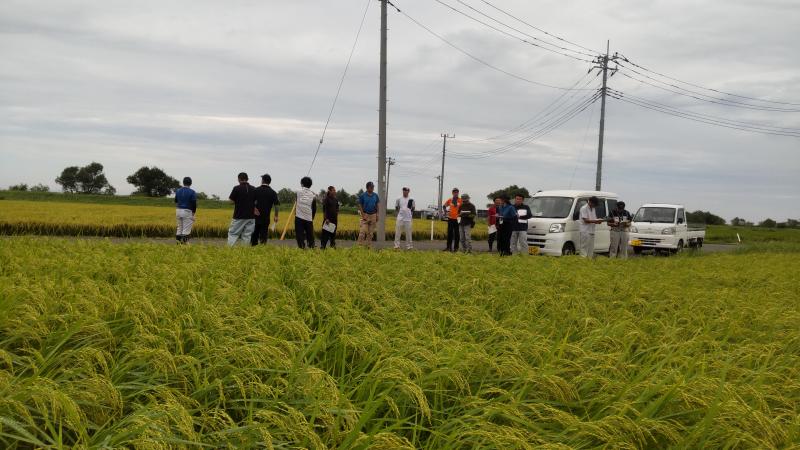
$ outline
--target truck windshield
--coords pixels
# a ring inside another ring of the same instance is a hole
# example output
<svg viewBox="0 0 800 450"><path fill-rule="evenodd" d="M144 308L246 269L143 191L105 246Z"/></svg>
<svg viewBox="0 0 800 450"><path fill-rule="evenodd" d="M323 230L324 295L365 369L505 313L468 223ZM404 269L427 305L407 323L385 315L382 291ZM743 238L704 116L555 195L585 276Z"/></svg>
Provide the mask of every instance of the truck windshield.
<svg viewBox="0 0 800 450"><path fill-rule="evenodd" d="M642 207L637 212L634 218L634 222L668 223L674 223L676 210L675 208L661 207Z"/></svg>
<svg viewBox="0 0 800 450"><path fill-rule="evenodd" d="M533 217L542 218L565 218L569 216L574 199L567 197L536 197L526 200L526 202L531 209Z"/></svg>

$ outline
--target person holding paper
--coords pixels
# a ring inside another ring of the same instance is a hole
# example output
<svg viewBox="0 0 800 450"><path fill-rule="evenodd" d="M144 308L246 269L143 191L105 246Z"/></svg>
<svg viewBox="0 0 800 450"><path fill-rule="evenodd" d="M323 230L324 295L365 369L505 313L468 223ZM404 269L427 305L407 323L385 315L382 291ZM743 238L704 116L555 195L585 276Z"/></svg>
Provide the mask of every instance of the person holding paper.
<svg viewBox="0 0 800 450"><path fill-rule="evenodd" d="M475 205L470 202L470 196L466 193L461 196L462 203L459 214L460 219L459 226L459 234L463 251L466 253L471 253L472 248L471 241L471 231L475 224L474 221L477 213Z"/></svg>
<svg viewBox="0 0 800 450"><path fill-rule="evenodd" d="M493 203L489 203L491 204L487 204L487 212L488 234L488 240L489 252L492 252L494 243L497 237L497 209Z"/></svg>
<svg viewBox="0 0 800 450"><path fill-rule="evenodd" d="M406 242L406 249L410 250L413 249L412 238L412 233L413 213L415 209L414 199L410 197L410 187L402 187L402 196L396 200L395 209L397 211L394 247L396 249L400 249L400 244L402 233L405 232Z"/></svg>
<svg viewBox="0 0 800 450"><path fill-rule="evenodd" d="M323 214L324 219L321 236L321 249L325 249L329 242L331 248L336 248L335 234L338 223L339 202L336 197L336 190L334 186L329 186L325 197L322 202Z"/></svg>
<svg viewBox="0 0 800 450"><path fill-rule="evenodd" d="M313 249L315 246L315 242L313 226L313 219L316 213L317 203L316 196L311 189L312 181L310 177L306 176L301 179L301 189L297 191L295 223L295 230L298 247L302 249L309 248Z"/></svg>
<svg viewBox="0 0 800 450"><path fill-rule="evenodd" d="M445 251L455 252L458 251L459 245L459 214L462 201L459 197L459 188L453 188L452 193L452 198L448 199L443 205L443 207L447 213L448 222L447 235L447 242Z"/></svg>
<svg viewBox="0 0 800 450"><path fill-rule="evenodd" d="M595 258L594 248L595 232L595 225L603 223L603 221L598 219L596 215L596 207L599 202L598 197L592 196L585 205L580 208L579 218L580 242L580 248L581 256L591 259Z"/></svg>
<svg viewBox="0 0 800 450"><path fill-rule="evenodd" d="M610 250L609 254L610 258L614 258L618 257L626 260L628 256L628 248L629 230L632 220L632 216L625 208L625 203L622 201L618 201L615 208L610 213L608 219L608 224L610 228Z"/></svg>
<svg viewBox="0 0 800 450"><path fill-rule="evenodd" d="M516 210L510 203L510 199L506 194L501 197L495 198L495 204L497 208L498 247L500 256L509 256L512 254L511 247L511 238L515 222L518 218Z"/></svg>
<svg viewBox="0 0 800 450"><path fill-rule="evenodd" d="M380 202L379 197L374 191L374 183L370 181L366 183L366 192L362 193L358 198L358 208L361 216L359 237L358 235L358 245L363 245L368 248L372 248L372 241L376 229Z"/></svg>
<svg viewBox="0 0 800 450"><path fill-rule="evenodd" d="M515 194L514 207L517 213L518 219L513 225L513 230L511 238L511 250L517 252L521 255L529 255L529 249L527 239L528 221L532 215L529 205L524 204L524 196L520 194Z"/></svg>
<svg viewBox="0 0 800 450"><path fill-rule="evenodd" d="M251 245L266 244L268 237L270 222L270 213L274 206L274 222L278 223L278 210L277 206L279 203L277 193L270 187L271 177L268 173L261 176L261 185L255 189L255 206L259 213L255 219L255 230L251 237Z"/></svg>

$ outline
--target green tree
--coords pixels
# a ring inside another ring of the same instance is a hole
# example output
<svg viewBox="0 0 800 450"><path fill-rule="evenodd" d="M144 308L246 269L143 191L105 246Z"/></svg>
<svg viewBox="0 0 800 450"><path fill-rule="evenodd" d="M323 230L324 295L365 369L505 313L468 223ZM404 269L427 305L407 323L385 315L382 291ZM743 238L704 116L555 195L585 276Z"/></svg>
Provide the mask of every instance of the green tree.
<svg viewBox="0 0 800 450"><path fill-rule="evenodd" d="M15 185L9 186L8 190L11 191L28 191L29 187L26 183L21 183Z"/></svg>
<svg viewBox="0 0 800 450"><path fill-rule="evenodd" d="M35 185L30 187L30 191L33 192L48 192L50 191L50 187L41 183Z"/></svg>
<svg viewBox="0 0 800 450"><path fill-rule="evenodd" d="M210 197L204 192L197 192L196 195L197 200L206 200Z"/></svg>
<svg viewBox="0 0 800 450"><path fill-rule="evenodd" d="M149 197L164 197L171 194L180 187L180 183L174 178L168 175L161 169L155 166L151 167L143 166L133 174L127 177L127 182L133 185L137 188L134 194L138 194L145 195Z"/></svg>
<svg viewBox="0 0 800 450"><path fill-rule="evenodd" d="M738 217L734 217L730 222L732 226L745 226L747 222L746 220Z"/></svg>
<svg viewBox="0 0 800 450"><path fill-rule="evenodd" d="M75 193L98 194L112 192L116 191L109 183L103 171L104 167L101 163L93 162L83 167L73 166L65 168L59 176L54 181L62 186L63 192L70 193Z"/></svg>
<svg viewBox="0 0 800 450"><path fill-rule="evenodd" d="M700 223L708 225L723 225L727 222L721 217L706 211L697 210L693 212L687 212L686 216L689 223Z"/></svg>
<svg viewBox="0 0 800 450"><path fill-rule="evenodd" d="M62 170L62 172L55 180L56 183L62 186L62 191L66 193L78 193L77 179L77 175L81 168L77 166L69 166Z"/></svg>
<svg viewBox="0 0 800 450"><path fill-rule="evenodd" d="M290 189L286 188L282 188L277 192L279 203L286 205L291 205L295 203L296 197L296 193Z"/></svg>
<svg viewBox="0 0 800 450"><path fill-rule="evenodd" d="M520 187L516 185L512 185L505 188L494 191L487 195L488 200L494 200L495 197L506 195L513 199L514 195L522 194L524 198L529 198L530 194L528 190L524 187Z"/></svg>
<svg viewBox="0 0 800 450"><path fill-rule="evenodd" d="M775 228L777 224L776 221L770 218L768 218L758 224L759 227L770 228Z"/></svg>

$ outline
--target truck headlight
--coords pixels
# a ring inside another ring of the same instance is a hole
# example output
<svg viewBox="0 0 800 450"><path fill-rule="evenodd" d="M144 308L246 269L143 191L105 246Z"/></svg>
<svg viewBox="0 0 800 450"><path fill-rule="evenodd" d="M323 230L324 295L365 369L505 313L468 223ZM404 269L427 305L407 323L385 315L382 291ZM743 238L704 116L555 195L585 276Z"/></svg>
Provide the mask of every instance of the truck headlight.
<svg viewBox="0 0 800 450"><path fill-rule="evenodd" d="M550 225L549 232L552 233L561 233L565 231L565 223L555 223Z"/></svg>
<svg viewBox="0 0 800 450"><path fill-rule="evenodd" d="M661 234L666 235L674 235L676 230L675 227L669 227L662 230Z"/></svg>
<svg viewBox="0 0 800 450"><path fill-rule="evenodd" d="M631 226L630 228L630 232L634 233L638 233L638 228L635 226Z"/></svg>

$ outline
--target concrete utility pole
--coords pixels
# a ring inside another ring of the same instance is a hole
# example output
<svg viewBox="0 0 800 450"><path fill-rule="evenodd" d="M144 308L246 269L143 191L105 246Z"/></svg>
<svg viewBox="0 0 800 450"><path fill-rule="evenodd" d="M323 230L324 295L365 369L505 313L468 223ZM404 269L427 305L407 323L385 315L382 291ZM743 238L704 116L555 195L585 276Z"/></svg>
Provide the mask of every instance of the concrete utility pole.
<svg viewBox="0 0 800 450"><path fill-rule="evenodd" d="M603 71L603 82L601 92L601 110L599 132L598 153L596 175L596 182L595 191L601 191L602 174L602 165L604 138L605 110L607 91L607 83L609 67L608 66L610 60L616 60L617 56L609 57L610 41L607 41L607 50L605 55L598 57L596 61L599 65L595 67ZM618 68L612 68L612 75Z"/></svg>
<svg viewBox="0 0 800 450"><path fill-rule="evenodd" d="M387 112L386 108L387 80L387 4L388 0L381 0L381 31L380 54L379 109L379 137L378 160L378 192L379 198L386 202L387 192L387 180L385 174L387 165L386 162L386 128ZM377 231L377 241L381 242L385 241L386 207L379 208Z"/></svg>
<svg viewBox="0 0 800 450"><path fill-rule="evenodd" d="M393 158L389 157L388 159L387 157L387 164L386 187L386 198L382 201L384 201L384 208L388 208L388 196L390 195L389 187L390 175L391 166L395 165L397 161Z"/></svg>
<svg viewBox="0 0 800 450"><path fill-rule="evenodd" d="M444 173L446 154L446 144L448 138L455 138L455 135L450 136L446 133L442 133L441 136L443 139L442 156L441 169L441 173L439 177L438 208L439 208L440 216L443 215L443 197L444 177Z"/></svg>

